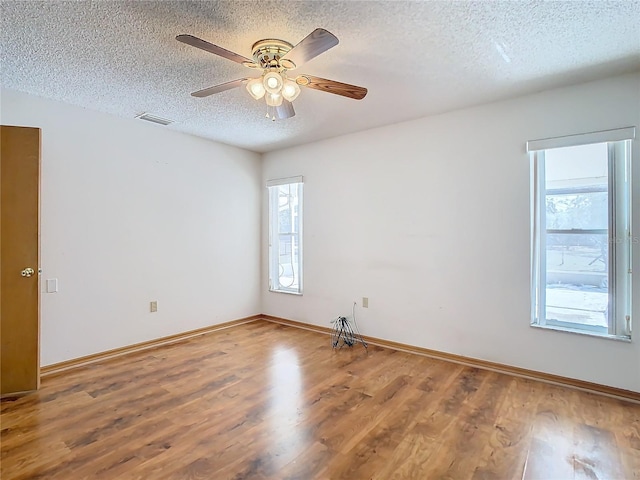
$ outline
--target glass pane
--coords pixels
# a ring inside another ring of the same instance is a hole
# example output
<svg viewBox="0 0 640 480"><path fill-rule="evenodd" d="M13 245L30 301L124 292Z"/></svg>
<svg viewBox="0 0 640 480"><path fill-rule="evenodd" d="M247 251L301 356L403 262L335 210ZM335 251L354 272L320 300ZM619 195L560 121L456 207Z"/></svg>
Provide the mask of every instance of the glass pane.
<svg viewBox="0 0 640 480"><path fill-rule="evenodd" d="M299 251L298 247L297 236L293 235L286 235L280 234L279 239L278 266L278 278L279 286L286 289L298 289L299 285Z"/></svg>
<svg viewBox="0 0 640 480"><path fill-rule="evenodd" d="M608 328L609 274L609 258L608 155L607 144L598 144L545 150L545 206L546 228L553 230L567 230L567 233L545 234L546 286L544 284L546 320L548 324L579 324L581 328ZM570 230L598 230L598 234L573 234Z"/></svg>
<svg viewBox="0 0 640 480"><path fill-rule="evenodd" d="M606 191L594 192L568 193L554 194L548 191L546 197L546 229L608 229L608 195Z"/></svg>
<svg viewBox="0 0 640 480"><path fill-rule="evenodd" d="M591 326L608 327L608 302L609 296L608 273L608 243L606 235L548 235L547 251L546 317L550 321L576 323Z"/></svg>
<svg viewBox="0 0 640 480"><path fill-rule="evenodd" d="M278 193L278 228L280 233L290 233L298 231L298 184L288 184L279 186Z"/></svg>
<svg viewBox="0 0 640 480"><path fill-rule="evenodd" d="M606 191L608 184L608 151L606 143L587 145L545 150L545 187L548 191L556 189L568 189L582 187L590 187Z"/></svg>
<svg viewBox="0 0 640 480"><path fill-rule="evenodd" d="M278 232L291 232L291 226L292 222L291 213L291 202L290 185L282 185L278 187Z"/></svg>

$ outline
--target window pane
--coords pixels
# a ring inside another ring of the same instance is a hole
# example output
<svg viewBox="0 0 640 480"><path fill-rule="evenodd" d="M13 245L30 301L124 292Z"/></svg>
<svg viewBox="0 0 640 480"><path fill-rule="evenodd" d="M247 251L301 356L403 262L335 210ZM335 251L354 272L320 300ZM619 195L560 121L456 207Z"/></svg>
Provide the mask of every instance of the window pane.
<svg viewBox="0 0 640 480"><path fill-rule="evenodd" d="M545 187L547 191L562 188L567 189L581 187L600 187L605 190L608 184L606 180L608 175L608 152L606 143L551 149L545 151Z"/></svg>
<svg viewBox="0 0 640 480"><path fill-rule="evenodd" d="M285 185L279 186L278 195L278 229L279 233L289 233L298 231L298 184L289 184Z"/></svg>
<svg viewBox="0 0 640 480"><path fill-rule="evenodd" d="M546 230L566 230L567 233L545 233L545 289L546 296L545 315L546 323L577 324L584 328L608 328L609 274L609 214L608 179L609 165L607 144L598 144L545 150L545 204ZM571 230L598 230L591 234L575 234Z"/></svg>
<svg viewBox="0 0 640 480"><path fill-rule="evenodd" d="M290 185L282 185L278 187L278 232L291 232L292 219L291 216L291 202Z"/></svg>
<svg viewBox="0 0 640 480"><path fill-rule="evenodd" d="M302 266L301 259L302 255L301 232L300 228L302 224L302 183L293 183L269 187L269 223L270 229L269 270L270 290L281 292L302 294Z"/></svg>
<svg viewBox="0 0 640 480"><path fill-rule="evenodd" d="M533 204L532 279L532 324L625 338L631 337L630 314L631 310L630 193L630 140L539 150L532 157L534 162L532 200Z"/></svg>
<svg viewBox="0 0 640 480"><path fill-rule="evenodd" d="M278 280L280 287L287 289L298 289L299 285L298 273L299 271L299 252L297 236L291 235L281 235L279 237L278 276Z"/></svg>
<svg viewBox="0 0 640 480"><path fill-rule="evenodd" d="M592 326L608 327L608 265L609 251L608 236L604 234L595 235L571 234L548 234L546 238L546 321L555 321L577 323Z"/></svg>
<svg viewBox="0 0 640 480"><path fill-rule="evenodd" d="M596 192L570 193L554 194L548 191L546 198L546 207L547 229L608 229L608 195L606 191Z"/></svg>

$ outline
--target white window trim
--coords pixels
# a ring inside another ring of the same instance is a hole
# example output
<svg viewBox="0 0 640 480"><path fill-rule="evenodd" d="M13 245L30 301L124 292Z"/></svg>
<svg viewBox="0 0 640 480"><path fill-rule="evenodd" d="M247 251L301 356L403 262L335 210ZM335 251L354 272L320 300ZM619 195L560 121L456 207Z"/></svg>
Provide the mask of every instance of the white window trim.
<svg viewBox="0 0 640 480"><path fill-rule="evenodd" d="M288 177L284 178L269 180L266 183L266 187L269 188L269 187L282 185L296 183L303 183L303 177L301 176L291 176L293 177Z"/></svg>
<svg viewBox="0 0 640 480"><path fill-rule="evenodd" d="M270 292L294 295L303 295L303 231L304 215L303 211L304 207L303 180L302 176L289 177L269 180L265 183L268 190L268 198L269 212L268 216L269 230L268 259L268 287ZM298 288L294 289L280 286L278 281L273 278L274 272L278 272L279 266L279 256L273 254L275 233L274 231L273 219L278 217L278 203L272 201L272 192L271 187L275 187L288 184L299 184L298 199L298 208L299 216L298 231L296 236L298 241L298 267L297 271L298 281Z"/></svg>
<svg viewBox="0 0 640 480"><path fill-rule="evenodd" d="M631 281L625 284L629 290L624 294L616 294L616 285L621 276L632 274L632 234L631 169L632 161L631 142L635 137L635 127L627 127L619 129L530 141L525 145L531 159L531 186L532 192L531 217L531 323L532 327L582 334L618 340L631 341L631 308L632 288ZM610 303L611 311L607 332L595 331L587 327L578 328L556 322L547 325L545 316L535 309L536 305L544 309L546 289L539 288L540 280L539 276L543 270L540 265L543 260L542 252L544 248L545 235L540 235L541 225L546 225L545 216L546 210L540 207L541 182L545 182L544 167L544 154L547 149L593 144L594 143L608 143L609 181L609 191L615 200L609 203L610 209L623 212L624 221L616 223L616 216L610 212L609 233L617 240L609 245L615 250L611 256L614 260L610 265L609 273L610 297L616 300ZM617 194L615 188L617 183L616 178L624 178L627 190L626 197ZM628 243L625 248L620 248L618 239ZM626 312L626 316L616 315L618 310ZM628 161L615 161L622 157ZM623 204L619 203L624 199L628 200Z"/></svg>
<svg viewBox="0 0 640 480"><path fill-rule="evenodd" d="M631 140L635 139L636 133L636 127L625 127L623 128L588 133L534 140L526 142L526 151L529 153L546 149L585 145L589 144L614 142L626 140Z"/></svg>

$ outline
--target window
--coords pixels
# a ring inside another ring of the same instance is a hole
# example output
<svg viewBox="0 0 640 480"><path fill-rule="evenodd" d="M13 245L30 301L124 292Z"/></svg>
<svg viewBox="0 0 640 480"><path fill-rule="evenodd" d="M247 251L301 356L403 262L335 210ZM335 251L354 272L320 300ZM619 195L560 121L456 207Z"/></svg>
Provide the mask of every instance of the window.
<svg viewBox="0 0 640 480"><path fill-rule="evenodd" d="M532 160L532 324L536 326L616 337L631 338L631 203L630 198L631 140L635 135L634 127L612 131L535 141L527 144Z"/></svg>
<svg viewBox="0 0 640 480"><path fill-rule="evenodd" d="M270 291L302 294L302 210L303 188L302 177L293 177L284 179L268 181L267 185L269 192L269 287Z"/></svg>

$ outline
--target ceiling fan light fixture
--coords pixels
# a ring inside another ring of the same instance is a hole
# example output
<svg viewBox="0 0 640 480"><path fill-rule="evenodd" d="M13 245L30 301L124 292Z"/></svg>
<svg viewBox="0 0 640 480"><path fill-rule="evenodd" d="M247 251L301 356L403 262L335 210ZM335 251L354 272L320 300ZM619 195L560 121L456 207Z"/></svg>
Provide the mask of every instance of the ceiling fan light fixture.
<svg viewBox="0 0 640 480"><path fill-rule="evenodd" d="M281 92L283 97L290 102L293 102L297 98L300 93L300 89L298 85L294 82L290 80L286 80L283 87Z"/></svg>
<svg viewBox="0 0 640 480"><path fill-rule="evenodd" d="M263 84L266 91L271 94L278 94L282 90L283 84L283 78L279 73L275 72L269 72L264 75L263 80Z"/></svg>
<svg viewBox="0 0 640 480"><path fill-rule="evenodd" d="M257 100L261 99L265 94L266 91L261 78L256 78L249 81L246 86L247 90L252 97Z"/></svg>
<svg viewBox="0 0 640 480"><path fill-rule="evenodd" d="M283 95L282 95L278 93L268 93L265 98L266 98L266 103L268 106L277 107L281 105L282 105L283 101Z"/></svg>

